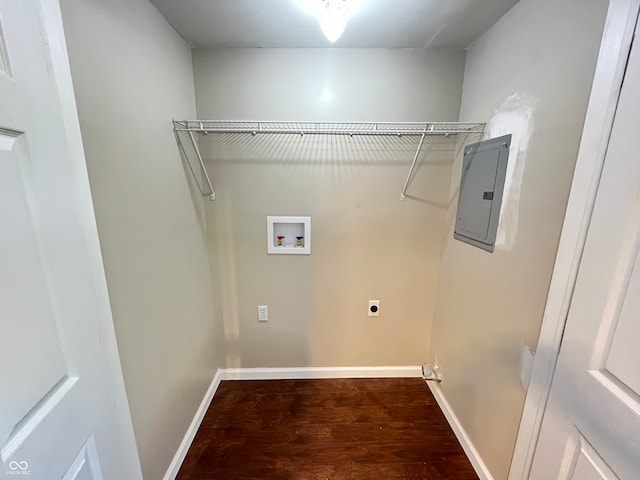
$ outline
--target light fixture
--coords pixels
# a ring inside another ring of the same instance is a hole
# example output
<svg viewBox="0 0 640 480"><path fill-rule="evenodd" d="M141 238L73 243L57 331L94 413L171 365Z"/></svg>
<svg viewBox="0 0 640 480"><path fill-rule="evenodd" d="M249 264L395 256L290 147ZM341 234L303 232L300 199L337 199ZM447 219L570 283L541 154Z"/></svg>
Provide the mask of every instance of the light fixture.
<svg viewBox="0 0 640 480"><path fill-rule="evenodd" d="M308 13L314 16L318 19L321 30L329 41L333 43L342 35L350 18L355 14L360 3L360 0L297 0L300 7Z"/></svg>

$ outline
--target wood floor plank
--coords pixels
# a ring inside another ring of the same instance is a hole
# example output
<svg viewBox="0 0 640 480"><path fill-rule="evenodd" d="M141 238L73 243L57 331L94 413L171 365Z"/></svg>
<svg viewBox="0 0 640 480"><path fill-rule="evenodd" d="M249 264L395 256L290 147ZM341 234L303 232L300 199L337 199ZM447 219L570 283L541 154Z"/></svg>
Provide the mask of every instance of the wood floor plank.
<svg viewBox="0 0 640 480"><path fill-rule="evenodd" d="M244 480L325 480L329 479L352 480L434 480L449 479L472 480L478 478L473 474L465 474L465 466L452 461L448 463L430 464L421 462L417 463L378 465L348 465L344 466L328 465L293 467L286 466L281 468L265 467L256 467L248 469L239 469L230 474L226 468L214 468L198 471L198 480L219 480L223 479Z"/></svg>
<svg viewBox="0 0 640 480"><path fill-rule="evenodd" d="M320 392L316 391L308 392L303 391L293 392L281 392L270 394L256 393L260 390L250 390L238 392L225 392L221 395L216 394L216 403L215 408L222 409L229 408L232 404L241 403L245 408L258 407L266 403L272 405L276 402L289 402L295 399L296 403L300 406L316 407L320 406L327 407L350 406L357 400L359 405L393 404L400 405L436 405L435 400L431 397L425 397L422 391L415 389L411 391L392 391L345 389Z"/></svg>
<svg viewBox="0 0 640 480"><path fill-rule="evenodd" d="M244 438L248 441L256 443L263 441L268 434L269 442L279 443L314 444L331 443L346 443L357 442L361 443L392 442L399 438L416 438L428 442L431 437L442 438L449 430L449 425L429 422L425 421L408 423L395 421L382 424L352 424L348 423L336 424L281 425L269 428L267 431L249 426L240 425L227 427L217 427L202 429L202 433L217 441L229 441L235 438Z"/></svg>
<svg viewBox="0 0 640 480"><path fill-rule="evenodd" d="M222 381L178 475L178 480L241 479L320 479L324 480L381 479L471 479L478 480L473 469L430 392L422 379L355 379L256 381Z"/></svg>

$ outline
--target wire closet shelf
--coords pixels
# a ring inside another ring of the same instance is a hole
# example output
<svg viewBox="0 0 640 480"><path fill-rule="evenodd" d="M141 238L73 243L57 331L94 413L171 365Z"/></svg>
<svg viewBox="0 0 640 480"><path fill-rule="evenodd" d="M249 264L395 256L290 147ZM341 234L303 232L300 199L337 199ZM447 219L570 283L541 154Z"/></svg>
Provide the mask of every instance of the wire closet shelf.
<svg viewBox="0 0 640 480"><path fill-rule="evenodd" d="M215 200L213 184L207 172L197 139L202 135L217 134L231 135L235 134L252 136L273 134L284 135L326 135L373 136L418 137L419 141L405 182L401 194L401 200L405 199L407 189L413 176L416 165L426 140L435 136L445 138L453 142L458 142L461 136L463 143L471 136L478 139L483 135L485 123L469 122L359 122L269 121L185 120L177 121L173 120L173 125L177 141L188 161L190 156L186 150L191 150L202 170L204 187L200 189L202 194L210 196L211 200ZM199 186L198 176L189 160L189 166Z"/></svg>

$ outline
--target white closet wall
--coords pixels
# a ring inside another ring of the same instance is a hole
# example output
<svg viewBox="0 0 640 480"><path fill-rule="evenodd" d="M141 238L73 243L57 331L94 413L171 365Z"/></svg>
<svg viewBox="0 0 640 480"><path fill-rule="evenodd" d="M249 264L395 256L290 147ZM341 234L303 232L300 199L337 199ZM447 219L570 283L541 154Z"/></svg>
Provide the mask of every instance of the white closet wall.
<svg viewBox="0 0 640 480"><path fill-rule="evenodd" d="M191 50L147 0L62 0L63 17L84 144L120 355L144 477L153 480L162 478L215 373L216 363L213 335L213 315L202 200L180 160L170 119L195 116Z"/></svg>
<svg viewBox="0 0 640 480"><path fill-rule="evenodd" d="M416 147L403 152L381 140L371 143L360 137L294 136L284 139L248 136L243 140L234 137L231 147L215 148L214 136L203 137L199 143L215 184L217 200L206 205L212 271L223 295L215 304L223 310L217 336L225 367L277 367L411 365L423 363L427 356L438 264L443 238L452 160L451 151L426 157L407 193L414 198L398 199ZM457 121L461 96L465 53L461 51L304 49L224 49L193 51L198 119L368 121ZM310 256L266 255L266 215L307 215L312 217L313 248ZM270 305L270 322L257 323L256 305ZM367 317L368 299L381 300L380 317Z"/></svg>
<svg viewBox="0 0 640 480"><path fill-rule="evenodd" d="M503 211L495 253L489 254L452 238L460 164L454 166L451 208L442 258L430 356L441 364L446 379L440 387L495 479L506 479L524 402L525 390L519 382L520 353L524 343L535 350L575 163L608 3L602 0L522 0L469 49L467 57L460 121L480 118L489 122L486 132L490 137L511 132L514 136L509 160L514 180L503 200Z"/></svg>

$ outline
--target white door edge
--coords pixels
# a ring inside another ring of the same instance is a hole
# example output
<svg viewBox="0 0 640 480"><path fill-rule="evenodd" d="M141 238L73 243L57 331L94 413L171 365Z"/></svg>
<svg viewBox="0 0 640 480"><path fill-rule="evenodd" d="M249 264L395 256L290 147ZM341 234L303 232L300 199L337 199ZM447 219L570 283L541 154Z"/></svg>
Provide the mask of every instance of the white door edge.
<svg viewBox="0 0 640 480"><path fill-rule="evenodd" d="M102 304L102 309L97 314L96 323L98 327L114 391L112 396L118 413L118 420L125 444L123 450L126 454L126 469L130 480L142 480L142 474L124 382L113 322L112 314L105 275L88 177L80 128L60 7L59 1L39 0L45 34L51 52L51 66L56 82L63 115L64 133L71 153L69 161L76 176L83 180L75 183L84 187L77 190L78 204L85 208L77 214L83 225L87 249L91 258L96 293Z"/></svg>
<svg viewBox="0 0 640 480"><path fill-rule="evenodd" d="M528 479L556 364L566 320L591 217L611 131L640 7L640 0L610 0L601 46L595 73L563 227L549 290L531 376L509 474L509 480Z"/></svg>

